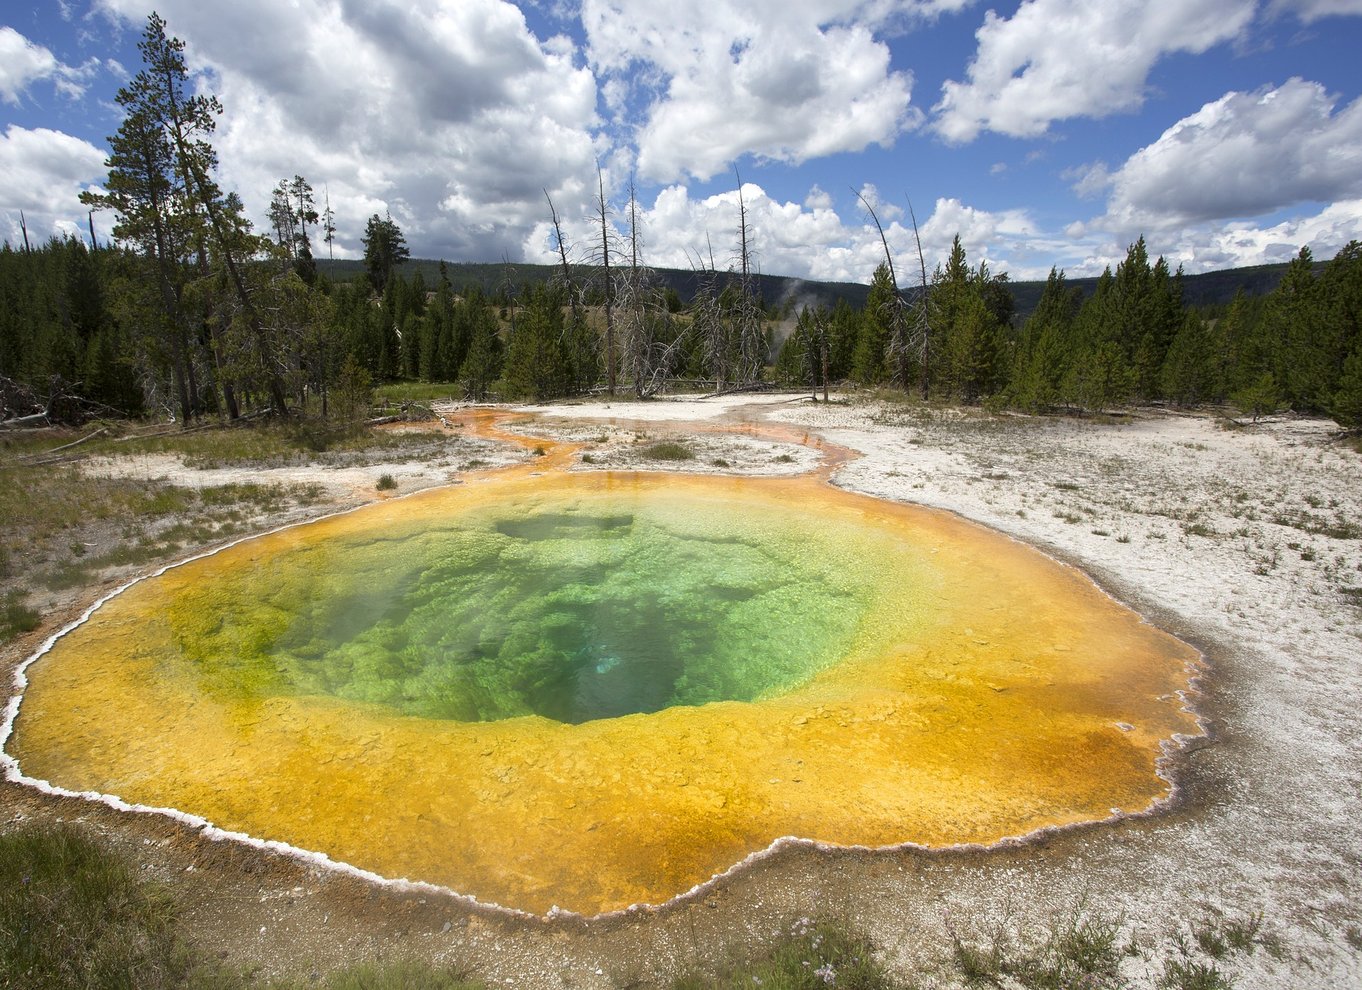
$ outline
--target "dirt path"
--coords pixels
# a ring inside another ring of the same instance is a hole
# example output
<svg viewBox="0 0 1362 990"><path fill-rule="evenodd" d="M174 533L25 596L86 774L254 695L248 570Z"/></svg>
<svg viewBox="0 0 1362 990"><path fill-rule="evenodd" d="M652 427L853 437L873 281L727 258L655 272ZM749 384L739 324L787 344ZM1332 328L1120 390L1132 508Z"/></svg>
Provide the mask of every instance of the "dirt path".
<svg viewBox="0 0 1362 990"><path fill-rule="evenodd" d="M780 473L810 469L821 455L796 441L806 433L862 455L837 467L834 482L856 491L948 509L1031 543L1081 568L1155 622L1201 648L1212 664L1200 705L1214 733L1180 768L1178 804L1158 817L1076 829L990 852L838 854L791 849L722 881L700 898L613 921L523 921L471 910L455 897L388 890L273 853L206 838L176 822L0 783L0 819L86 821L176 890L201 945L269 973L321 969L357 959L414 956L464 966L492 983L530 987L605 987L652 981L773 937L795 917L832 912L871 934L904 971L940 966L956 934L1003 924L1019 931L1040 931L1057 915L1081 908L1121 918L1140 949L1125 965L1136 985L1154 986L1159 958L1200 918L1241 918L1257 911L1284 948L1280 959L1260 951L1221 966L1250 987L1362 986L1362 740L1355 713L1362 707L1362 592L1362 458L1335 445L1329 423L1288 421L1228 432L1210 418L1149 415L1111 424L978 417L876 405L813 404L763 396L726 400L548 407L530 433L580 444L596 467L635 466L648 441L663 434L683 438L697 455L672 467ZM335 486L335 505L376 497L371 487ZM37 634L9 648L0 666L12 665L37 646ZM75 615L91 594L64 602L65 615ZM162 464L179 482L192 483L193 473Z"/></svg>

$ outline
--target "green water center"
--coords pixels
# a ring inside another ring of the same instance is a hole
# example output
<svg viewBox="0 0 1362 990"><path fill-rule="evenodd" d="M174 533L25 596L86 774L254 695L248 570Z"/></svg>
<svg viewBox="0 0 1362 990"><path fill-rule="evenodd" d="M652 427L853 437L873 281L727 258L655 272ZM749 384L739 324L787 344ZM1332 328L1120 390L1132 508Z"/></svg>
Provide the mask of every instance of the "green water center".
<svg viewBox="0 0 1362 990"><path fill-rule="evenodd" d="M535 498L462 515L451 521L304 546L174 599L166 616L187 668L212 693L325 695L388 706L406 715L482 723L532 714L571 724L717 701L751 701L793 688L846 654L874 591L854 561L869 548L842 528L796 512L758 522L735 513L727 501L598 494L561 499Z"/></svg>

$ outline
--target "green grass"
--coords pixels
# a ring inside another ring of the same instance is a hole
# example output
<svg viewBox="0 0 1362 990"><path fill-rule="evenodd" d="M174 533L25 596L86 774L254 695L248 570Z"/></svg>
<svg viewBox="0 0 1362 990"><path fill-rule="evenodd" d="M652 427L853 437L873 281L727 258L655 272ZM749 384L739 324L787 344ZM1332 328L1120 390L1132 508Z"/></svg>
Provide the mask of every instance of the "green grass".
<svg viewBox="0 0 1362 990"><path fill-rule="evenodd" d="M1235 984L1215 964L1183 959L1173 959L1165 961L1163 973L1158 983L1161 990L1230 990Z"/></svg>
<svg viewBox="0 0 1362 990"><path fill-rule="evenodd" d="M415 962L362 963L331 974L320 980L286 980L263 983L205 957L181 936L174 900L164 891L139 877L135 868L124 857L68 825L24 827L0 836L0 986L38 990L158 990L181 987L196 990L243 990L247 987L281 990L320 986L330 990L475 990L484 986L457 972Z"/></svg>
<svg viewBox="0 0 1362 990"><path fill-rule="evenodd" d="M379 476L375 485L376 490L381 491L391 491L397 489L398 483L391 473L384 473Z"/></svg>
<svg viewBox="0 0 1362 990"><path fill-rule="evenodd" d="M696 456L694 450L686 444L674 441L658 441L646 447L640 452L643 457L653 460L668 461L683 461L692 459Z"/></svg>
<svg viewBox="0 0 1362 990"><path fill-rule="evenodd" d="M321 984L326 990L477 990L484 987L483 983L471 981L465 976L453 970L442 970L424 963L412 962L397 962L380 964L364 963L327 976ZM307 983L300 986L316 986L316 983Z"/></svg>
<svg viewBox="0 0 1362 990"><path fill-rule="evenodd" d="M0 597L0 643L6 642L21 634L38 627L41 621L39 613L24 604L24 595L16 590Z"/></svg>
<svg viewBox="0 0 1362 990"><path fill-rule="evenodd" d="M1120 919L1098 917L1079 910L1055 919L1042 942L1032 948L1023 948L1006 928L999 927L981 939L966 939L953 932L955 969L967 984L1000 986L1008 983L1032 990L1066 990L1079 987L1098 989L1124 986L1119 971L1121 959L1133 951L1131 946L1122 943Z"/></svg>
<svg viewBox="0 0 1362 990"><path fill-rule="evenodd" d="M397 382L377 385L373 391L375 404L400 404L404 402L416 402L426 404L434 401L459 400L465 395L462 386L457 383Z"/></svg>
<svg viewBox="0 0 1362 990"><path fill-rule="evenodd" d="M805 918L794 923L789 930L766 954L733 963L718 973L685 975L671 983L672 990L709 990L713 988L777 990L825 990L830 987L846 990L888 990L896 986L876 957L875 946L868 940L835 921L815 921Z"/></svg>
<svg viewBox="0 0 1362 990"><path fill-rule="evenodd" d="M210 984L211 970L200 965L176 935L173 906L167 897L138 880L132 866L68 826L27 827L0 837L0 985L38 990L79 987L139 990Z"/></svg>

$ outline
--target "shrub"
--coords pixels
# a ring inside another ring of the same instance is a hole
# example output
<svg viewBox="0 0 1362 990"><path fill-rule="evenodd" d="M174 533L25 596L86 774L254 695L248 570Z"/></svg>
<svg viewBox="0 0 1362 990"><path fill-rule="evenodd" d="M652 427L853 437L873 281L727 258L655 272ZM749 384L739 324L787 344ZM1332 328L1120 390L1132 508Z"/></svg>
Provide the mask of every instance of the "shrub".
<svg viewBox="0 0 1362 990"><path fill-rule="evenodd" d="M642 456L652 460L673 461L692 460L695 456L693 449L686 444L674 441L661 441L652 444L641 451Z"/></svg>

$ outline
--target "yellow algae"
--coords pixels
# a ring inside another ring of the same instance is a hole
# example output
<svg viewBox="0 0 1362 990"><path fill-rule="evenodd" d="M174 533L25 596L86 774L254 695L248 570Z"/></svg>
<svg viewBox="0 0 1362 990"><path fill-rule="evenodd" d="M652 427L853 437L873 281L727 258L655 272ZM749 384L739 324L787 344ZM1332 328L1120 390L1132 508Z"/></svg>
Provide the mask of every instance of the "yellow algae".
<svg viewBox="0 0 1362 990"><path fill-rule="evenodd" d="M1164 741L1199 729L1178 700L1197 654L1106 596L1081 574L1007 538L944 514L848 494L817 481L514 472L394 501L256 539L134 585L35 662L9 749L29 776L150 806L183 809L225 829L292 844L389 877L428 881L511 908L541 913L553 906L589 914L671 899L785 835L844 845L987 843L1043 828L1145 810L1169 790L1156 771ZM621 694L637 713L593 718L595 696L543 715L554 663L582 663L580 681L609 680L619 670L661 671L678 694L663 704L653 687ZM600 616L602 641L643 627L615 614L633 593L652 602L646 618L714 654L616 657L613 645L580 644L573 616ZM547 569L543 636L527 634L516 584L499 585L471 617L445 595L481 594L459 569L495 559L513 571ZM444 611L484 630L472 645L438 626ZM525 638L531 658L523 677L496 633ZM318 628L349 623L342 640ZM444 704L464 717L436 717Z"/></svg>

